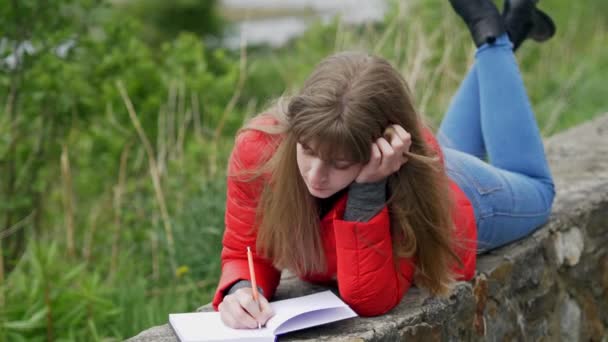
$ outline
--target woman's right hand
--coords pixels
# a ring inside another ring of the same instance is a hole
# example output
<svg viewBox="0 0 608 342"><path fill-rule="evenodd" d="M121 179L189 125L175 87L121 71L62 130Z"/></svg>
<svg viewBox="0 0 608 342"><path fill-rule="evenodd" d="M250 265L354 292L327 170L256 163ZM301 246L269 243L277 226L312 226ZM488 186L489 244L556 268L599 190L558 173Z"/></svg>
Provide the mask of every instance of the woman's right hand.
<svg viewBox="0 0 608 342"><path fill-rule="evenodd" d="M263 326L274 314L266 298L260 294L258 295L259 301L259 305L253 300L253 292L251 288L240 288L232 294L226 295L218 307L222 321L227 326L236 329L242 329L246 328L253 329L258 327L258 323Z"/></svg>

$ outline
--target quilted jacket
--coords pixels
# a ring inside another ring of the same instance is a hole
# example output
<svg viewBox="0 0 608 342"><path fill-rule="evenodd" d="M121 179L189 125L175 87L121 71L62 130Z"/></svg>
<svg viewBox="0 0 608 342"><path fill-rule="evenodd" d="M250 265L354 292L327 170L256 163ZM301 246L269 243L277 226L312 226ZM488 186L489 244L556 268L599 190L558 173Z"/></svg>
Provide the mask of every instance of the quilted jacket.
<svg viewBox="0 0 608 342"><path fill-rule="evenodd" d="M412 284L415 270L415 259L400 258L397 269L393 259L389 214L386 206L375 216L367 222L352 222L343 220L348 192L344 194L322 218L320 226L327 266L325 273L301 276L304 280L320 283L330 283L337 281L340 297L361 316L373 316L385 313L397 305ZM282 138L253 130L247 130L238 135L228 164L227 198L225 216L225 228L221 258L222 274L212 303L216 311L225 293L236 281L250 279L246 253L246 246L256 246L256 229L255 224L256 208L264 183L262 178L253 182L245 182L232 175L240 171L254 169L270 157ZM477 232L471 203L456 183L450 180L450 188L454 205L452 214L455 225L455 238L461 243L455 248L465 267L453 266L458 280L469 280L474 276L476 260L476 238ZM266 298L272 298L280 279L280 271L274 267L272 262L254 253L254 260L257 284L261 287ZM440 147L429 129L423 132L428 144L437 151L443 163ZM259 122L272 123L272 119L262 116Z"/></svg>

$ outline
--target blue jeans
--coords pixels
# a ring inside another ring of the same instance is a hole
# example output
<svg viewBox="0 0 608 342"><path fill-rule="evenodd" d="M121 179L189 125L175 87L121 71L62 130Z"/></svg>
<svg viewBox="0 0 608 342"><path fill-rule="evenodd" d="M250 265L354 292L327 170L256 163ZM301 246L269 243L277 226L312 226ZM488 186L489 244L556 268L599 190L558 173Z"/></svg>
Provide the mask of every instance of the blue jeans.
<svg viewBox="0 0 608 342"><path fill-rule="evenodd" d="M485 44L477 50L474 65L460 86L440 126L438 139L444 153L447 173L463 190L473 205L478 231L478 253L498 247L526 236L548 220L555 193L553 181L545 155L542 140L508 37L505 33L492 45Z"/></svg>

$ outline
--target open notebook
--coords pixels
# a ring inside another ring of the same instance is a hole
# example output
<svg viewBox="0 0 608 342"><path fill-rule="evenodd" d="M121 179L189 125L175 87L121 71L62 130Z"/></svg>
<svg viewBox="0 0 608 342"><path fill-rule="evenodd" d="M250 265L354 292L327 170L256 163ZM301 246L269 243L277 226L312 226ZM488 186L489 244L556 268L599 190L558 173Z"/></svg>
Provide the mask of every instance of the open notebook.
<svg viewBox="0 0 608 342"><path fill-rule="evenodd" d="M275 341L277 335L357 316L355 312L351 309L338 297L330 291L325 291L314 294L270 303L275 315L267 322L266 326L260 329L232 329L224 325L218 312L177 313L169 315L169 323L181 342L223 341L253 341L258 342Z"/></svg>

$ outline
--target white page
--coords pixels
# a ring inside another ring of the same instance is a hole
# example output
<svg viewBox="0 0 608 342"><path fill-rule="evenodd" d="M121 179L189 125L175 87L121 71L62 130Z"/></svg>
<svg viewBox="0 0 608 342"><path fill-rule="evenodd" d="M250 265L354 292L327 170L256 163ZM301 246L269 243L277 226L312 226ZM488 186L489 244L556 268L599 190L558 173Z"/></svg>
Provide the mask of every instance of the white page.
<svg viewBox="0 0 608 342"><path fill-rule="evenodd" d="M342 300L330 291L329 290L305 296L283 300L270 303L270 304L276 314L267 322L266 327L276 331L283 323L296 316L309 312L318 311L323 309L340 308L347 308L352 315L344 318L354 317L357 316ZM292 330L281 329L282 333L288 332ZM337 320L343 319L341 315ZM331 322L326 320L324 323Z"/></svg>
<svg viewBox="0 0 608 342"><path fill-rule="evenodd" d="M275 334L279 335L290 332L316 326L349 318L356 317L357 315L353 310L346 306L346 307L323 309L304 313L290 319L285 322L276 329Z"/></svg>
<svg viewBox="0 0 608 342"><path fill-rule="evenodd" d="M191 313L169 314L169 320L171 325L182 342L199 341L236 341L240 339L245 339L253 341L275 341L274 333L270 328L254 329L233 329L225 326L221 320L219 313L215 312L198 312L196 313Z"/></svg>

